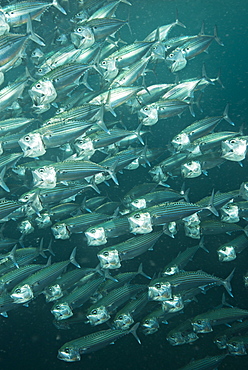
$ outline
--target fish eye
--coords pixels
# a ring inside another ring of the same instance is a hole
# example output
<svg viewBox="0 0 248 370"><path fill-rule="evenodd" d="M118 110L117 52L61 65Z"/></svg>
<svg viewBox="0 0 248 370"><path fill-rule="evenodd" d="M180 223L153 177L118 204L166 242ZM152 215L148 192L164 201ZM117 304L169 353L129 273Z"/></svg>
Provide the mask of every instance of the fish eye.
<svg viewBox="0 0 248 370"><path fill-rule="evenodd" d="M226 250L226 247L222 247L221 250L224 251Z"/></svg>
<svg viewBox="0 0 248 370"><path fill-rule="evenodd" d="M134 200L134 202L136 205L139 201L138 200Z"/></svg>
<svg viewBox="0 0 248 370"><path fill-rule="evenodd" d="M236 141L237 140L233 139L231 140L230 141L231 145L232 144L236 143Z"/></svg>
<svg viewBox="0 0 248 370"><path fill-rule="evenodd" d="M145 324L149 324L149 320L145 320L144 322Z"/></svg>
<svg viewBox="0 0 248 370"><path fill-rule="evenodd" d="M26 141L30 141L30 136L26 135L28 136L25 136L24 140Z"/></svg>
<svg viewBox="0 0 248 370"><path fill-rule="evenodd" d="M15 293L16 292L17 293L21 293L21 289L20 288L16 289Z"/></svg>
<svg viewBox="0 0 248 370"><path fill-rule="evenodd" d="M70 352L70 348L68 347L67 346L64 350L65 353L69 353Z"/></svg>
<svg viewBox="0 0 248 370"><path fill-rule="evenodd" d="M139 219L140 218L140 214L135 214L134 217L135 219Z"/></svg>
<svg viewBox="0 0 248 370"><path fill-rule="evenodd" d="M44 168L40 168L39 171L40 173L44 173Z"/></svg>
<svg viewBox="0 0 248 370"><path fill-rule="evenodd" d="M96 231L96 229L92 229L91 232L91 233L95 233Z"/></svg>
<svg viewBox="0 0 248 370"><path fill-rule="evenodd" d="M200 325L202 323L201 320L197 320L196 323Z"/></svg>
<svg viewBox="0 0 248 370"><path fill-rule="evenodd" d="M169 56L169 57L173 57L175 55L171 53Z"/></svg>
<svg viewBox="0 0 248 370"><path fill-rule="evenodd" d="M41 88L41 84L39 83L37 83L36 86L36 88Z"/></svg>
<svg viewBox="0 0 248 370"><path fill-rule="evenodd" d="M155 286L155 287L159 289L160 287L161 289L161 284L160 283L156 283Z"/></svg>
<svg viewBox="0 0 248 370"><path fill-rule="evenodd" d="M91 314L96 315L97 314L97 310L95 309L91 311Z"/></svg>
<svg viewBox="0 0 248 370"><path fill-rule="evenodd" d="M76 31L78 32L82 32L82 28L79 27L79 29L78 27Z"/></svg>
<svg viewBox="0 0 248 370"><path fill-rule="evenodd" d="M102 63L102 65L106 65L106 61L102 61L101 65Z"/></svg>
<svg viewBox="0 0 248 370"><path fill-rule="evenodd" d="M109 254L110 253L106 251L102 254L105 256L108 256Z"/></svg>
<svg viewBox="0 0 248 370"><path fill-rule="evenodd" d="M188 51L191 49L188 47L186 48L184 49Z"/></svg>
<svg viewBox="0 0 248 370"><path fill-rule="evenodd" d="M123 316L121 315L117 318L120 320L124 319L123 318Z"/></svg>
<svg viewBox="0 0 248 370"><path fill-rule="evenodd" d="M60 309L60 305L56 305L55 309L56 307L56 309Z"/></svg>
<svg viewBox="0 0 248 370"><path fill-rule="evenodd" d="M172 268L170 267L165 270L167 272L171 272L172 270Z"/></svg>
<svg viewBox="0 0 248 370"><path fill-rule="evenodd" d="M30 199L29 198L29 196L27 195L23 198L26 200Z"/></svg>
<svg viewBox="0 0 248 370"><path fill-rule="evenodd" d="M192 165L193 162L191 161L186 164L191 165Z"/></svg>

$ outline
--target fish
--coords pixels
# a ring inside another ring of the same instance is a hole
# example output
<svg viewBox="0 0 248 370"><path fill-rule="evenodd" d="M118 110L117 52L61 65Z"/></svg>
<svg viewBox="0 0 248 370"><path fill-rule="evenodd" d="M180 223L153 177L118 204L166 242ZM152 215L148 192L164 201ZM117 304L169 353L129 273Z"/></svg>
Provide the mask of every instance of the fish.
<svg viewBox="0 0 248 370"><path fill-rule="evenodd" d="M130 333L137 337L136 333L139 323L135 323L131 329L125 330L109 329L96 332L98 333L93 333L88 335L66 343L59 349L58 354L58 359L68 362L80 361L82 354L93 352L106 346L114 342L118 339ZM139 344L139 339L137 339Z"/></svg>

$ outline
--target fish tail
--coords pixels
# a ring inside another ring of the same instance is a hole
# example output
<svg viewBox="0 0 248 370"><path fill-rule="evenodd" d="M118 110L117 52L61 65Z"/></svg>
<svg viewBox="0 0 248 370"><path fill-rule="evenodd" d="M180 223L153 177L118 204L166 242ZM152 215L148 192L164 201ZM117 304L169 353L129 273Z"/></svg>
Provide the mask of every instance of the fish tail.
<svg viewBox="0 0 248 370"><path fill-rule="evenodd" d="M10 192L10 190L6 184L4 180L4 178L6 170L6 166L1 170L0 175L0 187L6 191L6 192Z"/></svg>
<svg viewBox="0 0 248 370"><path fill-rule="evenodd" d="M118 164L118 159L111 167L107 169L107 171L116 185L119 185L118 180L115 173L116 168Z"/></svg>
<svg viewBox="0 0 248 370"><path fill-rule="evenodd" d="M140 323L139 322L135 324L134 324L130 330L129 329L128 333L131 333L135 338L138 342L140 345L141 343L141 342L137 335L137 328L138 328Z"/></svg>
<svg viewBox="0 0 248 370"><path fill-rule="evenodd" d="M81 267L77 262L75 258L76 252L76 247L75 247L72 252L70 256L70 262L74 265L79 268L81 268Z"/></svg>
<svg viewBox="0 0 248 370"><path fill-rule="evenodd" d="M36 43L42 46L45 46L45 44L40 36L39 36L33 32L31 18L29 15L27 22L27 35L29 35L30 39Z"/></svg>
<svg viewBox="0 0 248 370"><path fill-rule="evenodd" d="M217 27L215 24L214 29L214 38L216 41L220 46L224 46L223 42L222 42L218 36Z"/></svg>
<svg viewBox="0 0 248 370"><path fill-rule="evenodd" d="M58 9L61 13L65 15L67 14L64 8L59 4L57 0L53 0L52 4L51 5Z"/></svg>
<svg viewBox="0 0 248 370"><path fill-rule="evenodd" d="M223 119L229 123L230 124L234 126L235 125L231 120L228 115L229 105L230 104L227 104L223 113Z"/></svg>
<svg viewBox="0 0 248 370"><path fill-rule="evenodd" d="M150 279L152 278L143 272L143 267L142 263L140 263L137 273L138 274L143 276L148 279Z"/></svg>
<svg viewBox="0 0 248 370"><path fill-rule="evenodd" d="M186 27L183 23L179 21L178 16L178 10L176 7L176 18L175 25L182 26L180 27L186 28Z"/></svg>
<svg viewBox="0 0 248 370"><path fill-rule="evenodd" d="M11 260L16 267L19 268L19 266L15 258L15 253L17 246L16 244L12 249L10 253L8 254L8 258L11 259Z"/></svg>
<svg viewBox="0 0 248 370"><path fill-rule="evenodd" d="M205 208L207 209L217 217L219 216L218 212L215 207L214 204L214 191L213 189L211 196L208 206Z"/></svg>
<svg viewBox="0 0 248 370"><path fill-rule="evenodd" d="M225 279L223 284L226 290L231 297L233 297L231 283L231 281L235 271L235 267L226 279Z"/></svg>
<svg viewBox="0 0 248 370"><path fill-rule="evenodd" d="M209 251L204 245L204 236L200 239L199 246L198 244L199 248L200 248L204 250L205 252L209 253Z"/></svg>

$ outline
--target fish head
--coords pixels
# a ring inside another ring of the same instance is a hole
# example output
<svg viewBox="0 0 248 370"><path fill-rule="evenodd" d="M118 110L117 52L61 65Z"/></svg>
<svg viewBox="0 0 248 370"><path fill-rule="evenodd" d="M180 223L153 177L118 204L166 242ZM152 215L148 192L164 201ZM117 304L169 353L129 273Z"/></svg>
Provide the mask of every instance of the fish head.
<svg viewBox="0 0 248 370"><path fill-rule="evenodd" d="M199 338L195 332L189 332L191 333L187 333L185 336L184 334L185 338L185 343L191 343L197 340L198 338L199 340Z"/></svg>
<svg viewBox="0 0 248 370"><path fill-rule="evenodd" d="M145 335L148 335L153 334L159 330L159 323L156 317L152 317L150 318L146 318L142 323L142 328Z"/></svg>
<svg viewBox="0 0 248 370"><path fill-rule="evenodd" d="M184 227L185 231L185 235L194 239L200 239L201 237L201 230L200 225L193 225L193 226L185 224Z"/></svg>
<svg viewBox="0 0 248 370"><path fill-rule="evenodd" d="M62 297L63 295L63 293L59 284L54 284L56 285L52 285L46 288L43 293L44 293L46 300L46 302L50 302L58 299Z"/></svg>
<svg viewBox="0 0 248 370"><path fill-rule="evenodd" d="M54 168L55 167L49 166L43 166L45 167L41 167L32 171L33 179L33 183L34 187L45 188L54 188L56 185L56 172Z"/></svg>
<svg viewBox="0 0 248 370"><path fill-rule="evenodd" d="M228 352L232 355L245 355L247 354L245 346L243 342L241 341L234 341L234 340L227 343Z"/></svg>
<svg viewBox="0 0 248 370"><path fill-rule="evenodd" d="M35 48L32 52L30 57L31 61L35 64L38 64L41 58L42 59L44 56L44 54L40 48Z"/></svg>
<svg viewBox="0 0 248 370"><path fill-rule="evenodd" d="M34 231L34 227L33 226L29 220L24 220L22 221L18 224L17 229L22 233L20 234L27 235L33 232Z"/></svg>
<svg viewBox="0 0 248 370"><path fill-rule="evenodd" d="M162 276L174 275L175 274L179 272L180 270L178 266L179 265L173 265L167 268L162 272Z"/></svg>
<svg viewBox="0 0 248 370"><path fill-rule="evenodd" d="M172 293L172 288L170 283L168 282L161 282L163 281L155 283L155 284L148 287L148 296L150 300L157 301L161 301L168 300L173 298Z"/></svg>
<svg viewBox="0 0 248 370"><path fill-rule="evenodd" d="M97 256L100 262L101 268L106 269L113 269L120 268L121 266L120 259L119 255L118 250L114 249L105 249L103 250L97 254Z"/></svg>
<svg viewBox="0 0 248 370"><path fill-rule="evenodd" d="M91 227L93 228L89 228L86 232L85 230L85 234L87 241L87 245L90 246L96 246L103 245L107 243L107 239L106 237L105 230L103 227L99 227L97 228Z"/></svg>
<svg viewBox="0 0 248 370"><path fill-rule="evenodd" d="M221 335L215 339L214 342L220 350L221 349L226 349L227 347L227 336L225 335Z"/></svg>
<svg viewBox="0 0 248 370"><path fill-rule="evenodd" d="M190 226L194 226L199 225L201 221L200 220L199 215L198 217L198 213L195 213L191 215L182 219L185 225Z"/></svg>
<svg viewBox="0 0 248 370"><path fill-rule="evenodd" d="M126 330L130 328L130 327L134 322L133 318L132 318L131 314L128 313L126 314L123 313L123 314L118 315L116 319L114 321L114 325L116 328L117 329Z"/></svg>
<svg viewBox="0 0 248 370"><path fill-rule="evenodd" d="M190 145L190 141L189 136L187 133L180 133L172 139L171 143L176 150L179 151L183 150L189 146Z"/></svg>
<svg viewBox="0 0 248 370"><path fill-rule="evenodd" d="M51 312L55 317L55 319L59 321L62 320L66 319L74 315L68 303L64 302L62 303L57 303L52 307Z"/></svg>
<svg viewBox="0 0 248 370"><path fill-rule="evenodd" d="M213 330L211 326L210 321L210 320L206 318L204 319L196 319L195 321L191 322L193 329L194 332L199 333L208 333L213 331Z"/></svg>
<svg viewBox="0 0 248 370"><path fill-rule="evenodd" d="M80 361L81 359L80 353L78 349L65 345L61 347L58 352L57 358L66 362L71 362Z"/></svg>
<svg viewBox="0 0 248 370"><path fill-rule="evenodd" d="M42 106L47 105L54 101L56 99L57 95L56 89L54 88L53 84L50 80L46 79L39 81L32 85L30 90L28 91L31 98L35 106Z"/></svg>
<svg viewBox="0 0 248 370"><path fill-rule="evenodd" d="M217 252L218 256L220 262L228 262L233 260L236 259L236 255L235 248L232 246L230 246L226 245L228 246L223 246L219 248L218 248Z"/></svg>
<svg viewBox="0 0 248 370"><path fill-rule="evenodd" d="M83 49L91 47L94 44L95 40L94 34L90 27L80 25L80 26L75 29L71 34L71 40L73 44L74 44L76 48L83 48Z"/></svg>
<svg viewBox="0 0 248 370"><path fill-rule="evenodd" d="M173 62L170 67L171 72L174 73L179 71L183 69L187 64L187 60L184 58L180 58L182 59L179 59Z"/></svg>
<svg viewBox="0 0 248 370"><path fill-rule="evenodd" d="M221 142L222 155L221 157L227 160L240 162L241 161L245 159L247 151L247 140L239 138L231 138L233 139L226 140Z"/></svg>
<svg viewBox="0 0 248 370"><path fill-rule="evenodd" d="M227 204L221 208L221 221L228 223L236 223L240 221L239 214L239 209L237 205L230 203Z"/></svg>
<svg viewBox="0 0 248 370"><path fill-rule="evenodd" d="M130 232L136 234L144 234L149 233L153 230L152 226L151 215L147 212L138 212L127 218L128 219L130 228Z"/></svg>
<svg viewBox="0 0 248 370"><path fill-rule="evenodd" d="M0 11L0 36L1 36L9 32L10 28L9 23L8 25L7 19L5 14L1 9Z"/></svg>
<svg viewBox="0 0 248 370"><path fill-rule="evenodd" d="M248 182L243 182L240 187L240 193L241 197L245 200L248 200Z"/></svg>
<svg viewBox="0 0 248 370"><path fill-rule="evenodd" d="M52 225L52 222L50 217L48 213L42 213L41 215L35 218L35 222L38 228L41 229L47 228L48 226Z"/></svg>
<svg viewBox="0 0 248 370"><path fill-rule="evenodd" d="M141 121L143 125L149 126L153 125L157 123L159 118L158 117L158 110L155 104L151 104L143 107L139 110L138 115L139 120Z"/></svg>
<svg viewBox="0 0 248 370"><path fill-rule="evenodd" d="M133 210L142 209L146 208L146 200L141 198L140 199L136 199L131 202L130 207Z"/></svg>
<svg viewBox="0 0 248 370"><path fill-rule="evenodd" d="M25 303L29 301L34 297L33 292L31 288L28 284L24 284L24 285L16 287L12 292L11 295L10 295L14 302L14 303L19 304Z"/></svg>
<svg viewBox="0 0 248 370"><path fill-rule="evenodd" d="M181 295L174 295L172 299L168 300L162 301L162 310L167 313L177 312L183 309L184 308L184 304L183 299Z"/></svg>
<svg viewBox="0 0 248 370"><path fill-rule="evenodd" d="M174 237L177 233L177 223L174 221L170 221L172 222L165 223L163 226L163 232L164 234L169 236L173 238L174 238Z"/></svg>
<svg viewBox="0 0 248 370"><path fill-rule="evenodd" d="M51 229L53 234L55 238L56 239L60 239L65 240L70 238L70 233L68 228L66 224L64 223L58 223L58 224L53 225Z"/></svg>
<svg viewBox="0 0 248 370"><path fill-rule="evenodd" d="M73 145L77 154L84 160L87 160L91 158L95 152L94 146L92 140L89 138L81 138L75 140Z"/></svg>
<svg viewBox="0 0 248 370"><path fill-rule="evenodd" d="M151 54L150 54L154 60L158 59L160 60L164 60L165 58L165 47L163 43L159 41L156 41L152 46L150 50Z"/></svg>
<svg viewBox="0 0 248 370"><path fill-rule="evenodd" d="M139 168L139 158L138 158L134 160L129 164L125 167L125 169L130 170L134 170L138 168Z"/></svg>
<svg viewBox="0 0 248 370"><path fill-rule="evenodd" d="M108 174L106 174L102 172L98 172L100 173L97 173L94 177L95 182L97 185L102 183L110 179L112 177Z"/></svg>
<svg viewBox="0 0 248 370"><path fill-rule="evenodd" d="M149 174L151 175L154 182L166 182L168 180L169 176L165 173L163 171L160 165L156 165L158 166L154 166L150 171L149 169Z"/></svg>
<svg viewBox="0 0 248 370"><path fill-rule="evenodd" d="M202 174L201 163L198 161L190 161L181 165L181 173L184 178L194 178L199 176Z"/></svg>
<svg viewBox="0 0 248 370"><path fill-rule="evenodd" d="M110 316L105 306L101 306L91 310L87 316L88 319L90 324L94 326L98 325L107 321L108 319L109 321Z"/></svg>
<svg viewBox="0 0 248 370"><path fill-rule="evenodd" d="M174 332L176 333L172 333L172 334L167 336L166 338L171 345L174 346L181 345L186 343L185 338L185 334L184 336L182 332Z"/></svg>
<svg viewBox="0 0 248 370"><path fill-rule="evenodd" d="M44 145L40 134L38 133L30 133L28 134L23 136L18 142L24 154L23 156L26 157L31 157L33 158L41 156L45 154L46 150Z"/></svg>

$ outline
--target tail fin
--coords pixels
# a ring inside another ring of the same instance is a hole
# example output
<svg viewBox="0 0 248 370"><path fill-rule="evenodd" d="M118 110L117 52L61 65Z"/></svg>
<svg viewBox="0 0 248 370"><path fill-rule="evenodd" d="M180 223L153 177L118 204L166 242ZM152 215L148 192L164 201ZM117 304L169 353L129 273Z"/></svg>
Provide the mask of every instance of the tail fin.
<svg viewBox="0 0 248 370"><path fill-rule="evenodd" d="M10 192L10 190L6 184L4 180L4 178L6 171L6 166L4 167L3 168L0 173L0 187L7 192Z"/></svg>
<svg viewBox="0 0 248 370"><path fill-rule="evenodd" d="M199 248L200 248L204 250L205 252L209 253L209 251L204 245L204 236L200 239L199 246L198 244Z"/></svg>
<svg viewBox="0 0 248 370"><path fill-rule="evenodd" d="M207 209L211 212L217 217L219 216L219 214L215 207L214 206L214 189L213 189L210 199L208 206L205 208Z"/></svg>
<svg viewBox="0 0 248 370"><path fill-rule="evenodd" d="M139 322L135 324L132 326L132 328L127 332L130 333L135 337L135 339L139 342L137 343L141 344L141 342L137 335L137 332L136 334L137 328L138 328L140 323Z"/></svg>
<svg viewBox="0 0 248 370"><path fill-rule="evenodd" d="M224 46L223 42L222 42L218 36L217 27L215 24L214 29L214 38L216 41L220 46Z"/></svg>
<svg viewBox="0 0 248 370"><path fill-rule="evenodd" d="M138 274L143 276L148 279L150 279L152 278L143 272L143 267L142 263L140 263L137 273Z"/></svg>
<svg viewBox="0 0 248 370"><path fill-rule="evenodd" d="M179 21L178 16L178 9L176 9L176 18L175 25L182 26L180 27L186 28L186 26L182 23Z"/></svg>
<svg viewBox="0 0 248 370"><path fill-rule="evenodd" d="M118 180L115 173L116 169L116 168L118 165L118 159L111 167L107 169L107 171L111 177L113 181L114 181L116 185L119 185Z"/></svg>
<svg viewBox="0 0 248 370"><path fill-rule="evenodd" d="M72 252L70 256L70 262L76 266L76 267L81 268L81 267L77 262L75 258L76 252L76 247L75 247Z"/></svg>
<svg viewBox="0 0 248 370"><path fill-rule="evenodd" d="M223 284L226 290L231 297L233 297L231 283L230 283L234 274L235 270L235 268L234 268L228 277L224 280Z"/></svg>
<svg viewBox="0 0 248 370"><path fill-rule="evenodd" d="M42 46L45 46L45 44L41 38L41 37L34 33L32 28L32 24L30 16L29 15L27 22L27 35L29 35L29 38L36 43Z"/></svg>
<svg viewBox="0 0 248 370"><path fill-rule="evenodd" d="M223 113L223 119L229 123L230 124L234 126L235 125L231 120L228 115L229 105L230 104L227 104Z"/></svg>
<svg viewBox="0 0 248 370"><path fill-rule="evenodd" d="M67 14L63 7L59 5L58 1L57 0L53 0L52 4L50 4L59 10L59 11L65 15Z"/></svg>

